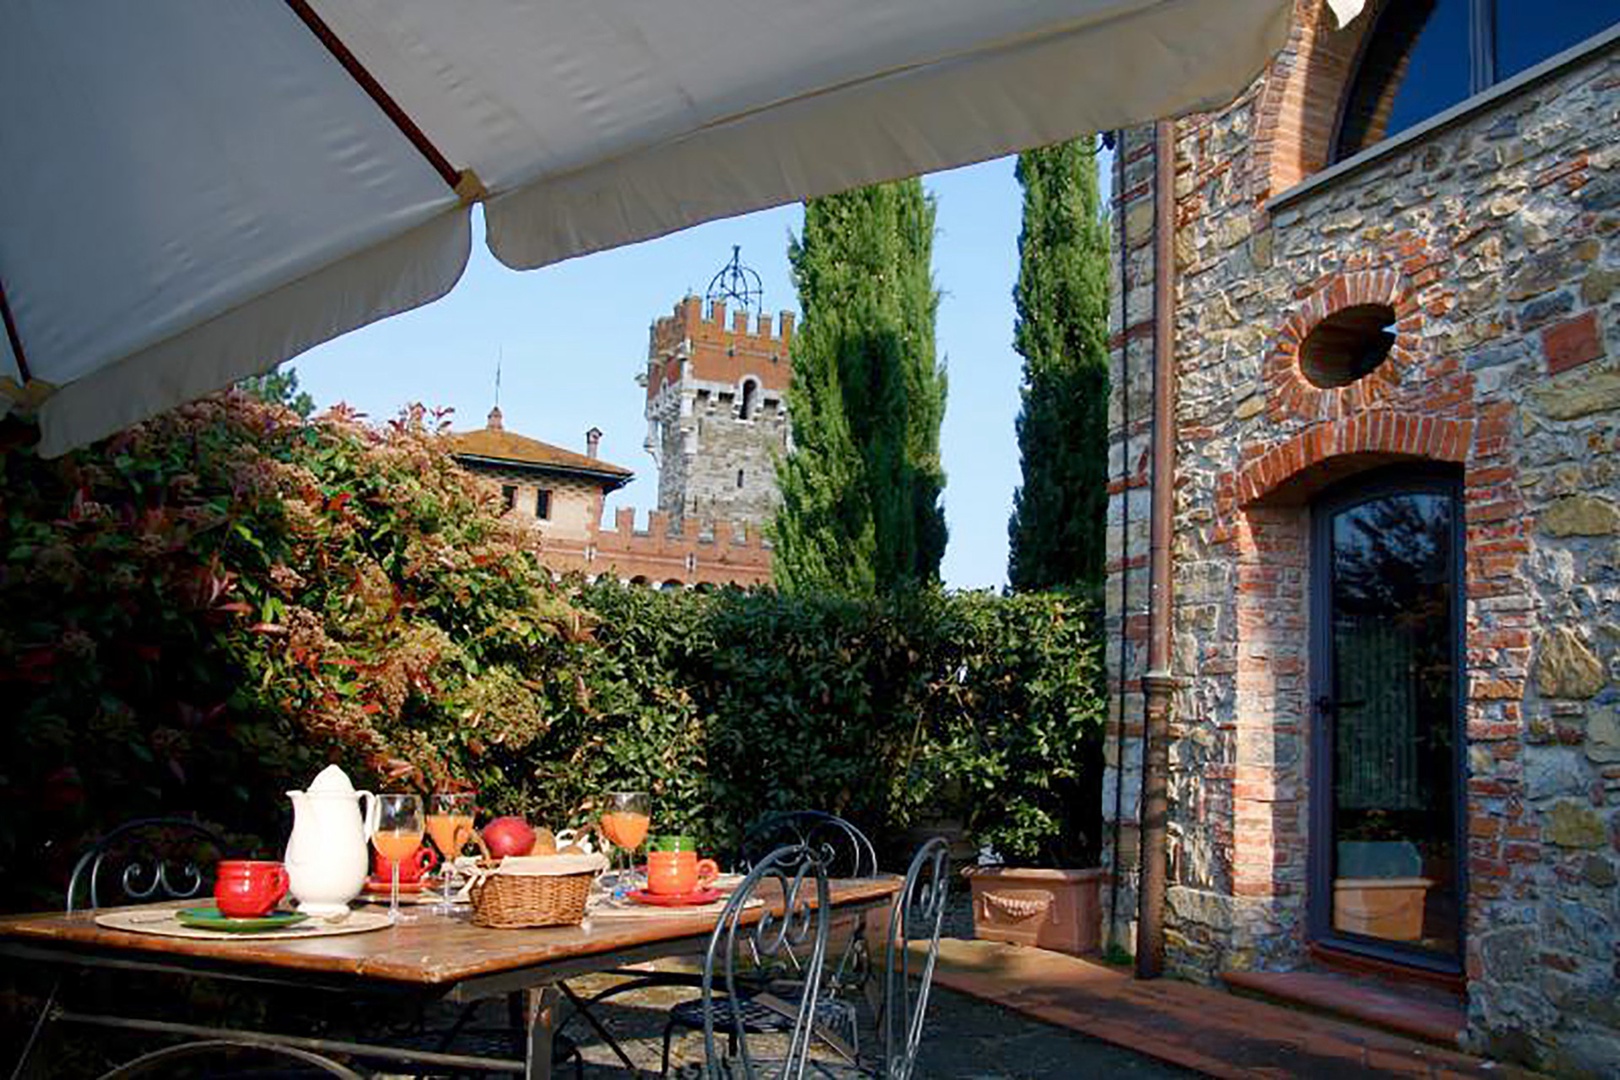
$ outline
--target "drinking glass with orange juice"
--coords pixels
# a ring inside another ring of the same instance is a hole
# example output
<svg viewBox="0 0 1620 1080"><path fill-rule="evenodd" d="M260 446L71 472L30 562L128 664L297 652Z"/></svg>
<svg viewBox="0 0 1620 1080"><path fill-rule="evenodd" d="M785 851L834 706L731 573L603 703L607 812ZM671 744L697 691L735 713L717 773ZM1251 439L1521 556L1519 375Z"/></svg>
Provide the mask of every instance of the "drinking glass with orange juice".
<svg viewBox="0 0 1620 1080"><path fill-rule="evenodd" d="M615 792L608 794L600 821L603 837L617 849L623 849L626 854L626 872L615 877L616 891L626 891L633 886L634 868L634 852L646 839L650 825L650 798L646 792Z"/></svg>
<svg viewBox="0 0 1620 1080"><path fill-rule="evenodd" d="M421 797L414 794L381 794L376 797L376 803L371 840L376 849L391 864L390 917L393 922L412 921L400 914L398 900L400 862L413 856L421 844L424 830L423 810Z"/></svg>
<svg viewBox="0 0 1620 1080"><path fill-rule="evenodd" d="M454 861L472 837L474 818L474 795L470 792L437 792L432 796L430 810L426 822L428 834L442 855L443 899L431 909L437 914L453 914L456 909L452 901L452 870Z"/></svg>

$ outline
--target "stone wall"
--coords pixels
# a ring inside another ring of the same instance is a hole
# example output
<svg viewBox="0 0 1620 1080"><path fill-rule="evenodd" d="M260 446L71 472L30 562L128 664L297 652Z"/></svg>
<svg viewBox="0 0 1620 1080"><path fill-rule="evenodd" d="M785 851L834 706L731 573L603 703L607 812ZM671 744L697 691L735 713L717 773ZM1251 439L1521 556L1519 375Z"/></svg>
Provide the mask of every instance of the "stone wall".
<svg viewBox="0 0 1620 1080"><path fill-rule="evenodd" d="M1176 128L1176 359L1178 378L1173 671L1181 680L1172 728L1168 964L1199 979L1236 967L1294 968L1304 962L1309 776L1307 612L1309 496L1327 481L1387 462L1443 462L1458 470L1465 488L1468 897L1465 936L1471 1042L1554 1069L1599 1074L1620 1061L1620 888L1620 366L1620 51L1610 46L1449 126L1279 204L1269 204L1285 161L1298 162L1315 95L1340 92L1309 54L1321 23L1310 5L1274 70L1225 111L1181 120ZM1116 175L1116 206L1126 234L1124 312L1115 314L1108 598L1116 715L1125 717L1123 866L1133 867L1145 622L1151 333L1151 130L1127 131ZM1298 342L1332 312L1376 301L1394 308L1396 341L1388 359L1364 380L1322 390L1299 377ZM1103 813L1111 821L1120 769L1112 732ZM1135 909L1130 879L1121 882L1121 925Z"/></svg>

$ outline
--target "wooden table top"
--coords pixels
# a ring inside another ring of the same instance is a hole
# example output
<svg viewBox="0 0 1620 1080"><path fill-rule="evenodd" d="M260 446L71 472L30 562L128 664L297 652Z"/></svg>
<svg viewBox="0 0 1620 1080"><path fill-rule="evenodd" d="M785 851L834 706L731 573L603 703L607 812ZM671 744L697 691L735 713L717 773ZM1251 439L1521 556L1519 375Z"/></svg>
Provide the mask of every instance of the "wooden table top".
<svg viewBox="0 0 1620 1080"><path fill-rule="evenodd" d="M209 962L378 979L422 986L443 986L478 977L614 954L658 944L705 940L714 926L716 914L672 911L666 916L631 919L596 919L583 926L519 930L483 928L445 916L426 914L419 921L370 932L290 941L188 939L105 929L94 923L96 912L27 914L0 917L0 946L29 944L72 952ZM891 874L869 878L831 881L834 908L868 908L883 904L899 890L901 879ZM779 913L780 893L762 887L758 896ZM745 911L743 922L753 922L766 907ZM193 901L143 906L149 908L183 906Z"/></svg>

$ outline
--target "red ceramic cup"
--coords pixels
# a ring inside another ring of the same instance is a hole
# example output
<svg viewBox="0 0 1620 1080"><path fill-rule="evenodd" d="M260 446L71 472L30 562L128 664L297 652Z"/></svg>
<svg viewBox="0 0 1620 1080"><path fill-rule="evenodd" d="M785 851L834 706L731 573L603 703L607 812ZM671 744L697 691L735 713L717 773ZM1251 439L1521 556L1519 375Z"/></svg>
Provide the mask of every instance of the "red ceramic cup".
<svg viewBox="0 0 1620 1080"><path fill-rule="evenodd" d="M402 885L415 883L421 880L425 873L433 868L439 862L439 855L431 848L424 845L418 847L412 854L402 859L399 865L399 880ZM373 850L373 873L375 881L392 882L392 863L380 852Z"/></svg>
<svg viewBox="0 0 1620 1080"><path fill-rule="evenodd" d="M227 860L218 862L216 872L215 899L218 910L227 917L244 918L265 916L274 908L288 890L288 876L282 863L262 860Z"/></svg>

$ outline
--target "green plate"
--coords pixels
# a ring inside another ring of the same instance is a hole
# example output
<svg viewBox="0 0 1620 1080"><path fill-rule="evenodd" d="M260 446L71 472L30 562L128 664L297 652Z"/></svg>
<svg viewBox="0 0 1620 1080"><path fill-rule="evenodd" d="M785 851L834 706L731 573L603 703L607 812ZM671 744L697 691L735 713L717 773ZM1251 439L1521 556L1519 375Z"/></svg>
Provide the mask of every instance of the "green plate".
<svg viewBox="0 0 1620 1080"><path fill-rule="evenodd" d="M184 927L231 932L258 932L294 926L307 920L308 915L298 912L276 912L260 917L238 918L224 916L213 906L180 909L175 917Z"/></svg>

